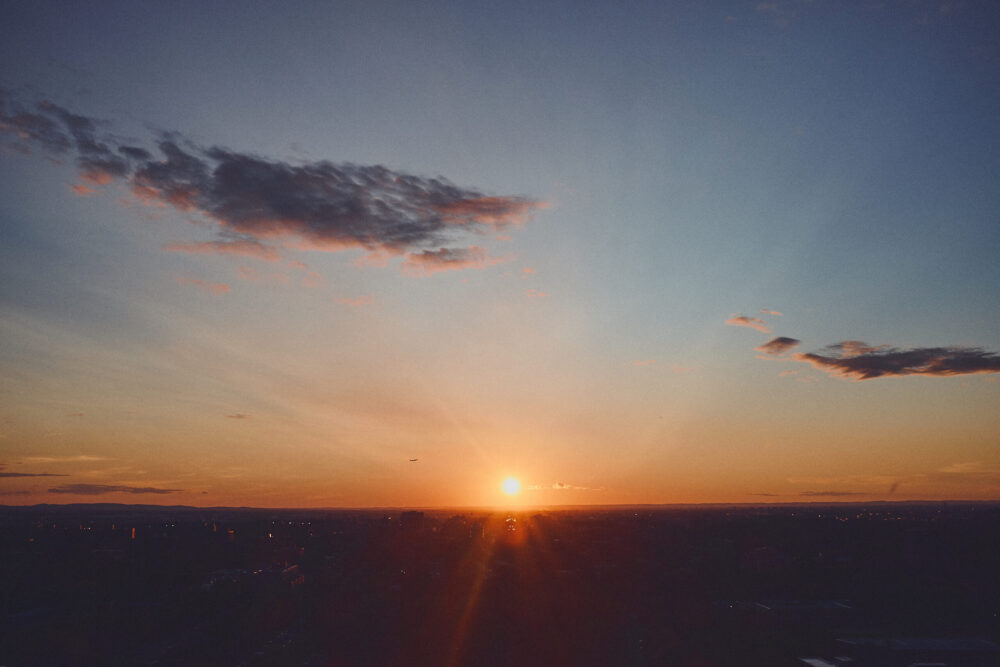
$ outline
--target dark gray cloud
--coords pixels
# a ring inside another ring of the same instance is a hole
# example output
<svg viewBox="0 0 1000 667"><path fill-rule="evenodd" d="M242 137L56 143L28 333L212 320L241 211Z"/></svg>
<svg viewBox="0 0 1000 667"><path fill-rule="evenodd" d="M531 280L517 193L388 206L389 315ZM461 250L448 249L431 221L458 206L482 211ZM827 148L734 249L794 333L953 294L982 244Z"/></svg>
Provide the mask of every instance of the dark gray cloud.
<svg viewBox="0 0 1000 667"><path fill-rule="evenodd" d="M71 140L58 121L44 114L25 110L16 106L8 92L0 87L0 133L7 135L19 146L26 148L32 143L51 153L60 154L67 152L71 146Z"/></svg>
<svg viewBox="0 0 1000 667"><path fill-rule="evenodd" d="M184 491L180 489L166 489L151 487L134 487L123 485L81 484L68 484L62 486L48 489L48 493L64 494L87 495L100 495L112 493L151 494L166 494Z"/></svg>
<svg viewBox="0 0 1000 667"><path fill-rule="evenodd" d="M75 154L82 179L100 185L122 178L139 198L203 215L244 239L293 242L320 249L362 248L394 254L427 252L470 234L481 234L524 222L543 203L518 196L489 196L478 190L456 186L443 178L426 178L383 167L319 161L296 164L216 147L203 148L174 133L161 136L158 143L159 157L140 147L120 144L110 137L98 137L96 121L49 102L40 102L31 111L17 110L9 95L0 91L0 133L13 137L17 145L32 145L54 154ZM418 260L441 260L440 256L417 254ZM448 268L459 268L457 260Z"/></svg>
<svg viewBox="0 0 1000 667"><path fill-rule="evenodd" d="M812 497L840 497L849 496L866 495L860 492L844 491L836 491L828 490L826 491L804 491L800 493L801 496Z"/></svg>
<svg viewBox="0 0 1000 667"><path fill-rule="evenodd" d="M801 342L797 339L786 337L776 337L771 340L757 347L756 350L765 354L777 356L782 354L795 347Z"/></svg>
<svg viewBox="0 0 1000 667"><path fill-rule="evenodd" d="M1000 355L975 347L937 347L902 349L886 346L871 346L859 341L842 341L815 353L797 353L793 357L835 375L861 380L883 377L912 375L939 376L1000 372Z"/></svg>
<svg viewBox="0 0 1000 667"><path fill-rule="evenodd" d="M49 473L29 473L7 472L0 472L0 478L11 478L34 477L44 477L67 476L67 474Z"/></svg>
<svg viewBox="0 0 1000 667"><path fill-rule="evenodd" d="M46 100L36 106L41 111L57 118L64 126L72 138L78 155L77 162L82 178L93 183L100 184L108 183L112 180L126 176L129 170L129 165L125 160L114 153L107 145L96 138L96 123L91 119L71 112Z"/></svg>
<svg viewBox="0 0 1000 667"><path fill-rule="evenodd" d="M408 253L402 267L403 272L409 275L424 276L443 271L454 270L462 270L470 268L483 268L508 261L510 257L490 257L485 248L478 246L471 246L467 248L441 248L437 250L428 250L418 253Z"/></svg>

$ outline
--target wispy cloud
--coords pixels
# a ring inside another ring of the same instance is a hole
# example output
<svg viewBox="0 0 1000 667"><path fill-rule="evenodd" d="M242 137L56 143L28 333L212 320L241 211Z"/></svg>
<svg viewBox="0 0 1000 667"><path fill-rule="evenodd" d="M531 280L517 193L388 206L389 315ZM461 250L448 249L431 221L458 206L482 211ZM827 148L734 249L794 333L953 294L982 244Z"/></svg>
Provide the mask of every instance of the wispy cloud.
<svg viewBox="0 0 1000 667"><path fill-rule="evenodd" d="M844 497L849 496L866 495L860 492L848 491L824 490L826 491L804 491L799 494L800 496L811 497Z"/></svg>
<svg viewBox="0 0 1000 667"><path fill-rule="evenodd" d="M235 413L226 415L227 418L241 420L250 418L250 415L243 413Z"/></svg>
<svg viewBox="0 0 1000 667"><path fill-rule="evenodd" d="M98 137L98 122L47 101L27 106L14 100L9 93L0 89L0 134L7 137L17 149L37 148L52 156L74 156L84 187L103 185L118 180L126 182L136 196L147 202L202 216L247 241L200 244L175 244L169 249L182 252L249 253L267 260L275 250L262 250L264 244L276 242L326 250L359 248L396 255L407 253L406 268L421 276L441 270L481 268L495 262L472 247L456 250L449 247L463 237L492 233L525 223L545 203L516 195L494 196L473 188L460 187L441 177L422 177L378 165L368 166L327 160L293 163L213 146L199 146L174 132L157 137L158 156L139 146L126 145L109 136Z"/></svg>
<svg viewBox="0 0 1000 667"><path fill-rule="evenodd" d="M74 455L70 456L37 456L25 457L21 460L26 463L57 463L80 462L91 462L113 460L106 457L95 456L91 455Z"/></svg>
<svg viewBox="0 0 1000 667"><path fill-rule="evenodd" d="M598 491L603 490L603 487L589 487L563 483L564 482L556 482L549 485L530 485L526 487L526 490L533 491L546 490L567 491L571 490L580 491Z"/></svg>
<svg viewBox="0 0 1000 667"><path fill-rule="evenodd" d="M453 270L460 270L472 268L479 269L509 261L510 257L490 257L485 248L478 246L471 246L467 248L441 248L437 250L428 250L418 253L408 253L401 267L404 274L419 277L428 276L439 272Z"/></svg>
<svg viewBox="0 0 1000 667"><path fill-rule="evenodd" d="M182 489L167 489L152 487L135 487L124 485L86 484L70 484L48 489L48 493L62 494L85 495L100 495L114 493L143 494L166 494L175 493L183 491Z"/></svg>
<svg viewBox="0 0 1000 667"><path fill-rule="evenodd" d="M336 299L336 303L352 307L361 307L369 305L373 303L374 299L373 295L365 295L353 298L342 297Z"/></svg>
<svg viewBox="0 0 1000 667"><path fill-rule="evenodd" d="M240 266L237 273L238 277L242 280L257 284L268 285L291 285L293 281L290 275L284 273L274 272L266 273L249 266Z"/></svg>
<svg viewBox="0 0 1000 667"><path fill-rule="evenodd" d="M278 261L281 257L280 252L276 249L251 239L242 239L238 240L204 242L196 243L173 243L165 245L164 249L171 252L177 252L193 254L213 254L236 255L256 258L270 262Z"/></svg>
<svg viewBox="0 0 1000 667"><path fill-rule="evenodd" d="M829 346L816 353L798 353L793 356L796 360L809 363L831 374L860 381L874 378L912 375L939 376L1000 372L1000 354L973 347L936 347L901 349L888 346L871 346L859 341L844 341Z"/></svg>
<svg viewBox="0 0 1000 667"><path fill-rule="evenodd" d="M755 350L771 356L778 356L787 352L798 345L801 342L797 339L786 337L776 337L771 340L755 348Z"/></svg>
<svg viewBox="0 0 1000 667"><path fill-rule="evenodd" d="M762 308L760 312L764 314L767 314L775 316L780 316L784 315L782 313L778 311L765 308Z"/></svg>
<svg viewBox="0 0 1000 667"><path fill-rule="evenodd" d="M180 285L192 285L201 289L209 294L218 295L224 294L230 291L231 287L227 284L223 283L216 283L205 281L200 279L184 277L177 277L176 280Z"/></svg>
<svg viewBox="0 0 1000 667"><path fill-rule="evenodd" d="M531 299L539 299L547 297L547 293L540 290L534 289L529 289L524 292L526 296Z"/></svg>
<svg viewBox="0 0 1000 667"><path fill-rule="evenodd" d="M732 326L748 327L764 333L770 333L771 329L767 325L761 318L753 317L749 317L741 314L739 315L735 315L726 320L725 324Z"/></svg>
<svg viewBox="0 0 1000 667"><path fill-rule="evenodd" d="M940 469L937 472L949 475L991 475L1000 473L1000 468L986 466L983 462L978 461L976 462L965 462L955 463Z"/></svg>
<svg viewBox="0 0 1000 667"><path fill-rule="evenodd" d="M649 359L645 360L635 360L630 363L634 366L650 366L656 364L657 360L655 359Z"/></svg>

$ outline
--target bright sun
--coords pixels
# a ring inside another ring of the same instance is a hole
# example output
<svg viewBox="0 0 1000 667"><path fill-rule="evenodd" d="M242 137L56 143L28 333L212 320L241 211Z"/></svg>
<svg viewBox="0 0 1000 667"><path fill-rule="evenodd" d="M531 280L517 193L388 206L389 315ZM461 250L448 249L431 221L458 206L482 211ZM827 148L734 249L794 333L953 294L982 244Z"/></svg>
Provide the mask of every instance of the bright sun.
<svg viewBox="0 0 1000 667"><path fill-rule="evenodd" d="M502 488L504 493L510 495L515 495L519 493L521 489L521 484L519 480L512 477L507 477L502 483Z"/></svg>

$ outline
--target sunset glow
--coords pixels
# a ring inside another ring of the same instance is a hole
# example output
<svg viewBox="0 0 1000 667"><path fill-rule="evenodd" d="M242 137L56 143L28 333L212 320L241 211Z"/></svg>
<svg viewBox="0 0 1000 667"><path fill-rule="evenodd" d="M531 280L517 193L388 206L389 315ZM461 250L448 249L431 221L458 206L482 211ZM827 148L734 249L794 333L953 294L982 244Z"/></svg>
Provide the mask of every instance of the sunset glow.
<svg viewBox="0 0 1000 667"><path fill-rule="evenodd" d="M290 10L274 1L229 14L213 3L53 3L20 3L0 28L0 504L93 503L276 507L486 507L983 499L1000 498L1000 261L999 116L1000 12L994 3L649 2L632 5L525 3L316 3Z"/></svg>

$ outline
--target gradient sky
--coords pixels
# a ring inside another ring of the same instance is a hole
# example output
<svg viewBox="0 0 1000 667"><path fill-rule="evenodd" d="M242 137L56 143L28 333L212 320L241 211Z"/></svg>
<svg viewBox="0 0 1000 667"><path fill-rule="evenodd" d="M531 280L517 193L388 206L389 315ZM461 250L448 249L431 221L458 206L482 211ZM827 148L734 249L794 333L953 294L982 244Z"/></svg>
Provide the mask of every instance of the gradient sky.
<svg viewBox="0 0 1000 667"><path fill-rule="evenodd" d="M498 504L505 475L522 480L521 503L566 504L1000 498L1000 10L994 1L764 2L556 3L552 2L160 3L7 3L0 34L0 503L93 502L277 506L421 506Z"/></svg>

